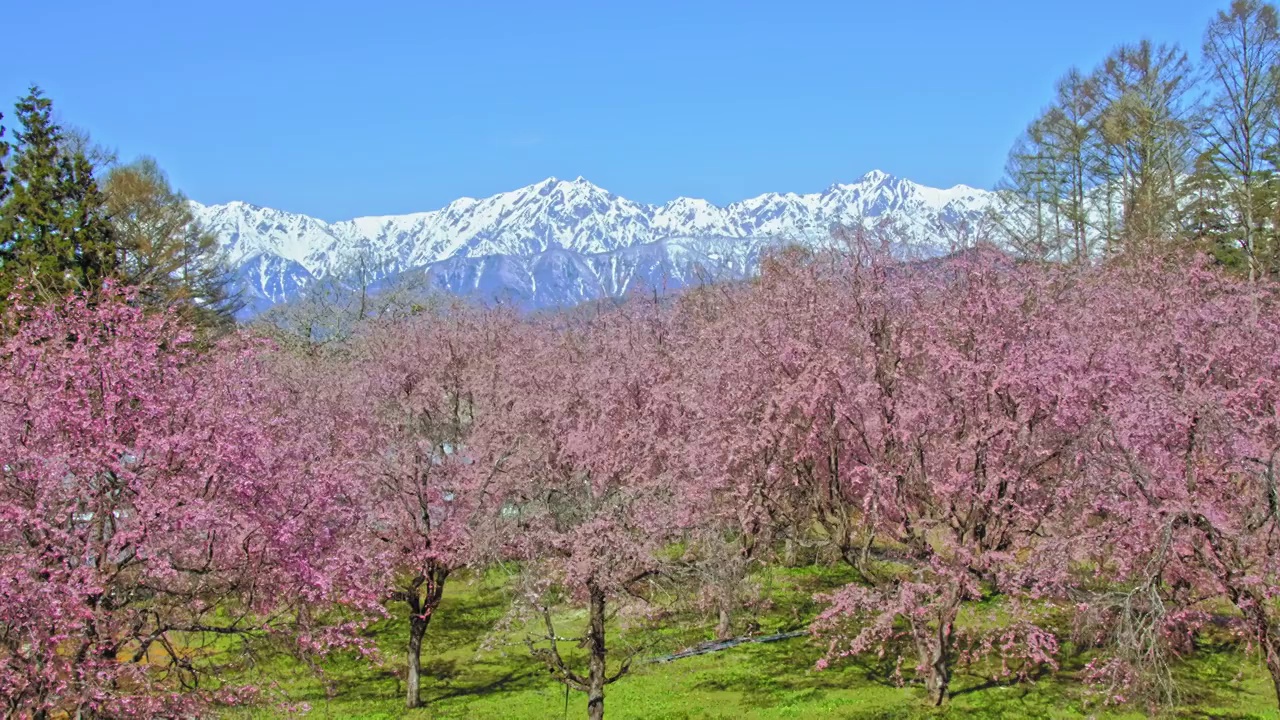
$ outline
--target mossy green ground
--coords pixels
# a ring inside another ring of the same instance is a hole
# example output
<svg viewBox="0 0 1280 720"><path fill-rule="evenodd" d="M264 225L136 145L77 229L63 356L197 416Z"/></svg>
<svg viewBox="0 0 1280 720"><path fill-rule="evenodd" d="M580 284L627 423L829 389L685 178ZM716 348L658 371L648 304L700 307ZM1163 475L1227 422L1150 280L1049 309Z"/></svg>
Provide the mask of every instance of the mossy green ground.
<svg viewBox="0 0 1280 720"><path fill-rule="evenodd" d="M813 669L822 649L806 636L776 643L743 645L725 651L659 664L640 664L606 691L606 716L614 719L716 718L1147 718L1145 708L1105 708L1087 694L1074 675L1083 660L1066 657L1063 670L1034 682L1006 686L960 670L955 679L953 697L944 709L926 708L921 689L893 684L886 667L869 661L837 663L824 672ZM387 659L388 668L372 668L356 658L332 658L322 667L335 691L328 695L310 671L282 658L254 669L257 684L274 683L290 701L308 703L312 718L494 718L558 718L566 715L566 693L516 639L491 651L479 647L508 606L500 574L451 580L423 647L425 708L403 710L403 685L389 670L402 662L407 623L402 617L382 622L372 630ZM1279 718L1270 683L1258 659L1231 647L1203 648L1180 667L1184 704L1160 714L1180 718ZM771 571L772 610L759 618L762 633L799 627L816 611L811 595L845 581L840 571L813 567ZM646 644L646 656L677 650L708 638L710 625L704 617L665 622L665 629L631 634ZM567 718L586 717L585 695L573 691L568 695ZM279 710L225 711L226 718L274 718L285 714ZM575 634L583 614L570 612L560 619L559 633Z"/></svg>

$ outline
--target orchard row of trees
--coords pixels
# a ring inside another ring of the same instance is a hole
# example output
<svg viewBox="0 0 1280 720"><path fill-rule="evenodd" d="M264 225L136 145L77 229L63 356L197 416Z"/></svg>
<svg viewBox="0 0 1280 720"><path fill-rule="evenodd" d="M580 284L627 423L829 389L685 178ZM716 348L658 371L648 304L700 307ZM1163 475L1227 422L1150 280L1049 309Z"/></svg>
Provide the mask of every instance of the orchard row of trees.
<svg viewBox="0 0 1280 720"><path fill-rule="evenodd" d="M239 306L229 284L229 272L220 256L217 237L198 225L186 198L174 190L154 160L145 157L125 166L117 163L113 153L95 145L86 134L63 126L54 118L52 102L35 86L15 106L16 125L10 141L0 124L0 298L21 286L35 290L47 301L75 292L96 290L108 278L143 290L139 299L159 308L180 306L204 328L223 331L229 327Z"/></svg>
<svg viewBox="0 0 1280 720"><path fill-rule="evenodd" d="M855 243L848 252L787 252L770 258L757 282L697 289L669 301L633 301L537 318L464 305L432 307L399 319L363 324L344 342L280 344L244 331L199 348L189 316L148 310L140 295L113 285L52 304L12 299L0 358L0 696L7 716L131 717L198 713L205 705L269 699L267 687L233 687L227 674L267 650L309 658L340 650L380 661L361 629L390 611L409 613L407 704L420 704L421 647L450 579L462 568L514 567L520 616L545 628L527 639L532 656L568 687L588 693L590 717L603 717L606 686L626 678L631 657L605 642L609 626L679 596L709 601L727 635L751 567L780 561L790 545L823 546L858 579L828 596L810 631L828 649L820 667L865 652L896 659L901 680L923 684L931 703L945 703L957 667L1015 680L1053 671L1068 651L1091 657L1085 676L1109 702L1174 699L1173 667L1207 625L1227 628L1254 650L1280 688L1280 489L1280 326L1277 287L1225 276L1202 262L1081 267L1020 262L986 248L918 265L889 261ZM587 608L586 664L578 666L554 623L563 602Z"/></svg>
<svg viewBox="0 0 1280 720"><path fill-rule="evenodd" d="M1089 73L1073 68L1058 81L1053 101L1030 125L1009 156L1002 224L1016 247L1030 256L1075 262L1168 244L1194 245L1212 251L1220 261L1254 278L1280 273L1280 77L1280 26L1274 5L1257 0L1234 0L1210 22L1196 58L1179 46L1145 41L1120 47Z"/></svg>
<svg viewBox="0 0 1280 720"><path fill-rule="evenodd" d="M1092 74L1073 72L1013 153L999 221L1021 259L984 246L923 264L896 262L875 251L868 230L849 231L844 250L777 252L753 281L536 317L406 294L395 302L323 289L314 307L278 311L274 328L237 328L216 244L152 160L122 166L82 135L59 125L38 89L18 102L13 137L0 134L0 475L0 701L5 716L109 718L200 715L213 705L272 701L268 683L233 683L264 653L291 653L308 664L334 651L383 662L364 630L390 613L408 613L406 705L419 706L423 643L451 578L499 565L518 570L513 621L540 628L526 639L532 658L568 687L586 693L591 718L603 717L606 686L626 679L630 651L609 644L630 614L657 614L675 598L713 609L717 636L730 635L754 568L784 561L795 547L819 547L857 579L827 596L810 632L826 649L820 668L863 653L890 658L901 681L921 684L931 704L946 703L957 668L1015 681L1054 671L1069 653L1090 658L1083 677L1107 703L1176 701L1175 667L1205 631L1234 633L1269 672L1280 704L1280 386L1280 294L1270 279L1280 272L1276 11L1267 4L1238 0L1207 31L1201 74L1179 49L1145 43L1120 49ZM587 609L585 636L566 639L555 624L565 603Z"/></svg>

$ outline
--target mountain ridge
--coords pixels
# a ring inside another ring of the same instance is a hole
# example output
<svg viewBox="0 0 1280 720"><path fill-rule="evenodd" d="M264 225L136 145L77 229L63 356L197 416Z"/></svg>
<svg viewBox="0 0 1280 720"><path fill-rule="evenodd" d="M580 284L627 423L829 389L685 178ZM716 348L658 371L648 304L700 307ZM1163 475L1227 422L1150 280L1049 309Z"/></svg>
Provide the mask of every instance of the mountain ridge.
<svg viewBox="0 0 1280 720"><path fill-rule="evenodd" d="M834 183L820 193L766 193L720 206L700 198L679 197L658 205L628 200L580 177L565 181L553 176L528 186L482 198L459 197L440 209L399 215L366 216L332 222L240 201L211 205L191 202L197 219L217 235L254 312L296 296L312 282L341 274L358 262L376 278L387 278L411 271L427 272L450 260L456 268L485 257L531 258L555 249L583 258L570 264L578 269L602 267L599 258L634 248L650 248L641 254L687 248L688 243L707 239L723 256L736 241L756 251L765 245L788 242L817 245L829 237L831 226L893 218L915 246L945 249L947 236L981 220L995 198L992 192L964 185L943 189L927 187L874 169L852 183ZM532 286L532 277L518 278L507 272L498 286L465 291L482 294ZM693 252L653 262L653 267L685 277L689 268L679 267ZM596 297L581 289L552 294L584 300ZM446 282L437 287L450 292L463 291ZM509 268L531 266L529 262L510 262ZM599 287L617 286L612 279ZM674 238L684 242L659 244Z"/></svg>

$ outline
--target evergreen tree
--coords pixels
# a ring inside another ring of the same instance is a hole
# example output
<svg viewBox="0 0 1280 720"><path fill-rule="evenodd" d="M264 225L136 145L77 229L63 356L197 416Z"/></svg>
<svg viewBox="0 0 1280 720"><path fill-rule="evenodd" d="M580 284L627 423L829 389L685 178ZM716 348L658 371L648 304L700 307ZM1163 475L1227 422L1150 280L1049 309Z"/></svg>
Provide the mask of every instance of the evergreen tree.
<svg viewBox="0 0 1280 720"><path fill-rule="evenodd" d="M1227 178L1215 162L1213 151L1205 151L1197 157L1192 174L1186 182L1185 189L1187 198L1185 212L1187 225L1184 229L1184 235L1192 240L1194 244L1212 254L1218 262L1227 267L1242 269L1249 265L1240 240L1240 225L1230 209L1231 188Z"/></svg>
<svg viewBox="0 0 1280 720"><path fill-rule="evenodd" d="M2 123L0 126L0 206L2 208L8 194L8 179L5 164L9 149L9 144L4 138L6 130ZM3 120L4 115L0 112L0 121Z"/></svg>
<svg viewBox="0 0 1280 720"><path fill-rule="evenodd" d="M35 86L15 105L20 129L14 132L14 156L8 171L8 195L0 209L0 296L6 296L22 281L38 292L59 295L79 289L93 288L114 271L111 230L105 211L105 200L95 180L93 165L82 152L67 150L61 128L52 118L52 103Z"/></svg>

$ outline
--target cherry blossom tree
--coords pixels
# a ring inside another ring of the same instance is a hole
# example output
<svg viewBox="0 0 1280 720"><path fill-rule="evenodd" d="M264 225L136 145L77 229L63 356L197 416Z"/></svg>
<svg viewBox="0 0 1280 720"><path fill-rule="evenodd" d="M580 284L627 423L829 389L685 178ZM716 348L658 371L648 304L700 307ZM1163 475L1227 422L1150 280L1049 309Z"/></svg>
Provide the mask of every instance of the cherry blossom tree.
<svg viewBox="0 0 1280 720"><path fill-rule="evenodd" d="M262 640L306 656L346 647L370 653L357 631L388 602L408 608L406 705L420 706L421 646L449 578L466 566L513 560L521 570L517 607L542 628L527 643L558 681L587 694L589 717L603 718L605 687L626 675L632 656L614 640L624 612L646 609L654 587L699 593L694 605L715 612L717 637L731 634L733 612L750 599L750 569L777 559L779 545L818 544L857 572L857 581L824 596L828 606L810 628L828 647L820 667L851 654L881 653L923 685L930 703L946 702L957 667L968 665L1002 678L1025 678L1056 665L1059 639L1043 620L1052 607L1076 607L1076 642L1099 651L1084 674L1114 701L1173 696L1172 664L1208 622L1224 623L1258 651L1280 694L1280 379L1280 295L1269 285L1237 282L1200 263L1068 269L1020 262L985 246L926 262L898 262L857 238L839 251L785 250L767 259L759 279L692 290L672 302L640 299L530 318L457 304L362 326L344 341L293 353L240 334L201 348L177 315L143 311L128 292L111 287L52 306L10 302L0 348L0 695L6 716L142 717L201 713L212 702L253 702L260 690L221 679L245 668ZM586 606L583 637L558 635L556 610L565 601ZM564 644L572 639L585 649L585 669Z"/></svg>
<svg viewBox="0 0 1280 720"><path fill-rule="evenodd" d="M954 662L993 653L1001 656L1001 674L1027 673L1042 665L1055 666L1056 636L1037 624L1026 603L1063 593L1070 559L1057 539L1069 532L1055 521L1073 504L1074 447L1092 426L1097 402L1077 371L1083 361L1073 351L1060 314L1071 305L1071 277L1014 263L996 252L978 249L937 263L892 273L890 295L882 306L895 321L854 322L866 360L849 371L837 369L817 382L816 417L807 451L863 509L864 544L854 563L865 581L832 594L832 605L814 626L822 634L833 634L831 654L862 651L902 641L913 649L930 701L940 705L947 696ZM992 593L1007 595L1015 620L993 631L956 624L963 603ZM845 637L838 630L848 616L860 621L853 636ZM876 563L875 546L893 550ZM1019 660L1021 671L1008 665Z"/></svg>
<svg viewBox="0 0 1280 720"><path fill-rule="evenodd" d="M1140 677L1167 648L1187 650L1196 631L1211 618L1215 601L1226 600L1239 612L1229 622L1259 651L1280 695L1280 614L1275 601L1280 592L1280 494L1277 490L1276 462L1280 452L1280 331L1275 288L1238 282L1201 265L1188 267L1120 269L1096 279L1095 342L1112 387L1104 430L1088 450L1090 521L1108 530L1106 542L1094 545L1092 557L1101 579L1111 586L1090 600L1109 609L1111 633L1138 625L1146 630L1119 635L1127 645L1092 667L1094 681L1104 682L1114 699L1151 689L1151 679ZM1166 668L1154 689L1168 701L1173 689Z"/></svg>
<svg viewBox="0 0 1280 720"><path fill-rule="evenodd" d="M830 658L877 649L910 655L933 703L945 701L954 663L992 653L1005 656L1004 671L1014 674L1053 664L1057 638L1034 622L1028 603L1060 590L1069 563L1065 550L1053 546L1054 519L1071 502L1072 448L1093 420L1094 395L1068 381L1080 359L1072 353L1061 309L1073 286L1069 275L1016 264L993 250L972 250L936 263L898 264L871 250L854 247L851 252L777 257L749 298L715 332L732 339L701 398L724 397L723 406L708 400L713 436L705 441L720 468L719 479L733 489L747 528L817 523L825 539L860 576L860 581L830 595L831 606L813 627L830 642ZM1019 620L994 636L955 625L962 604L995 592L1010 594Z"/></svg>
<svg viewBox="0 0 1280 720"><path fill-rule="evenodd" d="M605 686L625 676L632 660L627 656L610 671L606 632L611 606L643 595L645 581L661 571L663 551L689 521L689 508L678 501L679 447L682 402L674 393L666 323L653 305L635 304L590 316L530 323L509 339L503 396L494 422L486 424L483 441L489 455L488 467L500 468L485 492L492 522L488 537L500 539L503 556L520 560L526 569L523 602L545 626L545 635L529 641L530 648L560 682L587 694L589 717L603 718ZM562 653L550 608L557 589L587 606L588 626L582 641L589 655L586 672L575 669Z"/></svg>
<svg viewBox="0 0 1280 720"><path fill-rule="evenodd" d="M718 641L732 638L735 615L741 610L754 610L768 606L768 600L761 591L760 583L751 578L751 573L760 566L759 559L748 552L742 543L742 536L734 529L703 521L697 530L689 532L684 542L685 550L674 573L693 586L691 596L693 608L704 612L709 611L716 619L714 636Z"/></svg>
<svg viewBox="0 0 1280 720"><path fill-rule="evenodd" d="M478 495L493 468L484 466L470 439L475 426L487 411L498 377L497 352L511 328L513 317L504 310L487 311L458 304L437 312L419 314L405 321L382 324L362 334L352 349L352 359L328 385L330 391L348 381L345 397L329 403L348 424L366 516L365 526L375 555L369 559L383 569L389 600L404 604L410 613L406 707L420 706L421 645L431 619L439 606L448 577L471 560L472 519L478 504Z"/></svg>
<svg viewBox="0 0 1280 720"><path fill-rule="evenodd" d="M765 261L761 280L749 286L711 288L683 297L677 315L680 336L690 339L679 347L682 382L689 384L696 431L685 440L690 466L698 470L691 492L701 492L694 502L704 509L704 522L737 524L747 556L767 555L779 539L790 548L813 539L808 529L817 524L825 530L823 541L842 553L856 546L856 525L848 514L855 510L842 494L810 485L811 477L795 463L806 419L778 399L805 385L807 368L823 361L835 315L834 296L819 258L794 248Z"/></svg>
<svg viewBox="0 0 1280 720"><path fill-rule="evenodd" d="M99 296L75 296L56 306L26 307L15 297L0 351L0 659L0 699L8 716L146 717L196 712L207 701L249 701L255 692L218 681L235 651L209 652L209 642L234 638L242 648L255 636L289 637L297 651L320 651L351 642L350 625L319 625L321 610L341 601L368 610L370 598L359 595L361 566L344 539L353 519L341 502L342 486L313 459L317 447L277 387L268 382L256 346L233 339L209 356L190 351L191 330L169 314L146 314L126 294L108 286Z"/></svg>
<svg viewBox="0 0 1280 720"><path fill-rule="evenodd" d="M1239 615L1229 619L1276 674L1274 454L1277 449L1275 391L1278 333L1274 290L1237 283L1202 266L1132 267L1070 273L1020 264L981 250L930 264L908 266L847 265L831 280L813 262L788 270L787 286L765 292L766 306L739 314L752 356L737 361L738 376L768 401L756 415L742 416L742 403L725 409L749 434L722 433L720 443L767 467L745 497L806 498L828 537L863 577L837 593L813 629L831 640L830 657L868 651L913 653L931 700L944 700L953 664L993 653L1002 656L1001 673L1051 666L1058 639L1037 624L1030 607L1041 598L1087 597L1078 607L1109 646L1085 674L1120 701L1141 690L1142 675L1163 666L1162 695L1171 691L1171 658L1185 651L1219 599L1233 603ZM956 622L964 602L1002 593L1014 619L981 632Z"/></svg>

